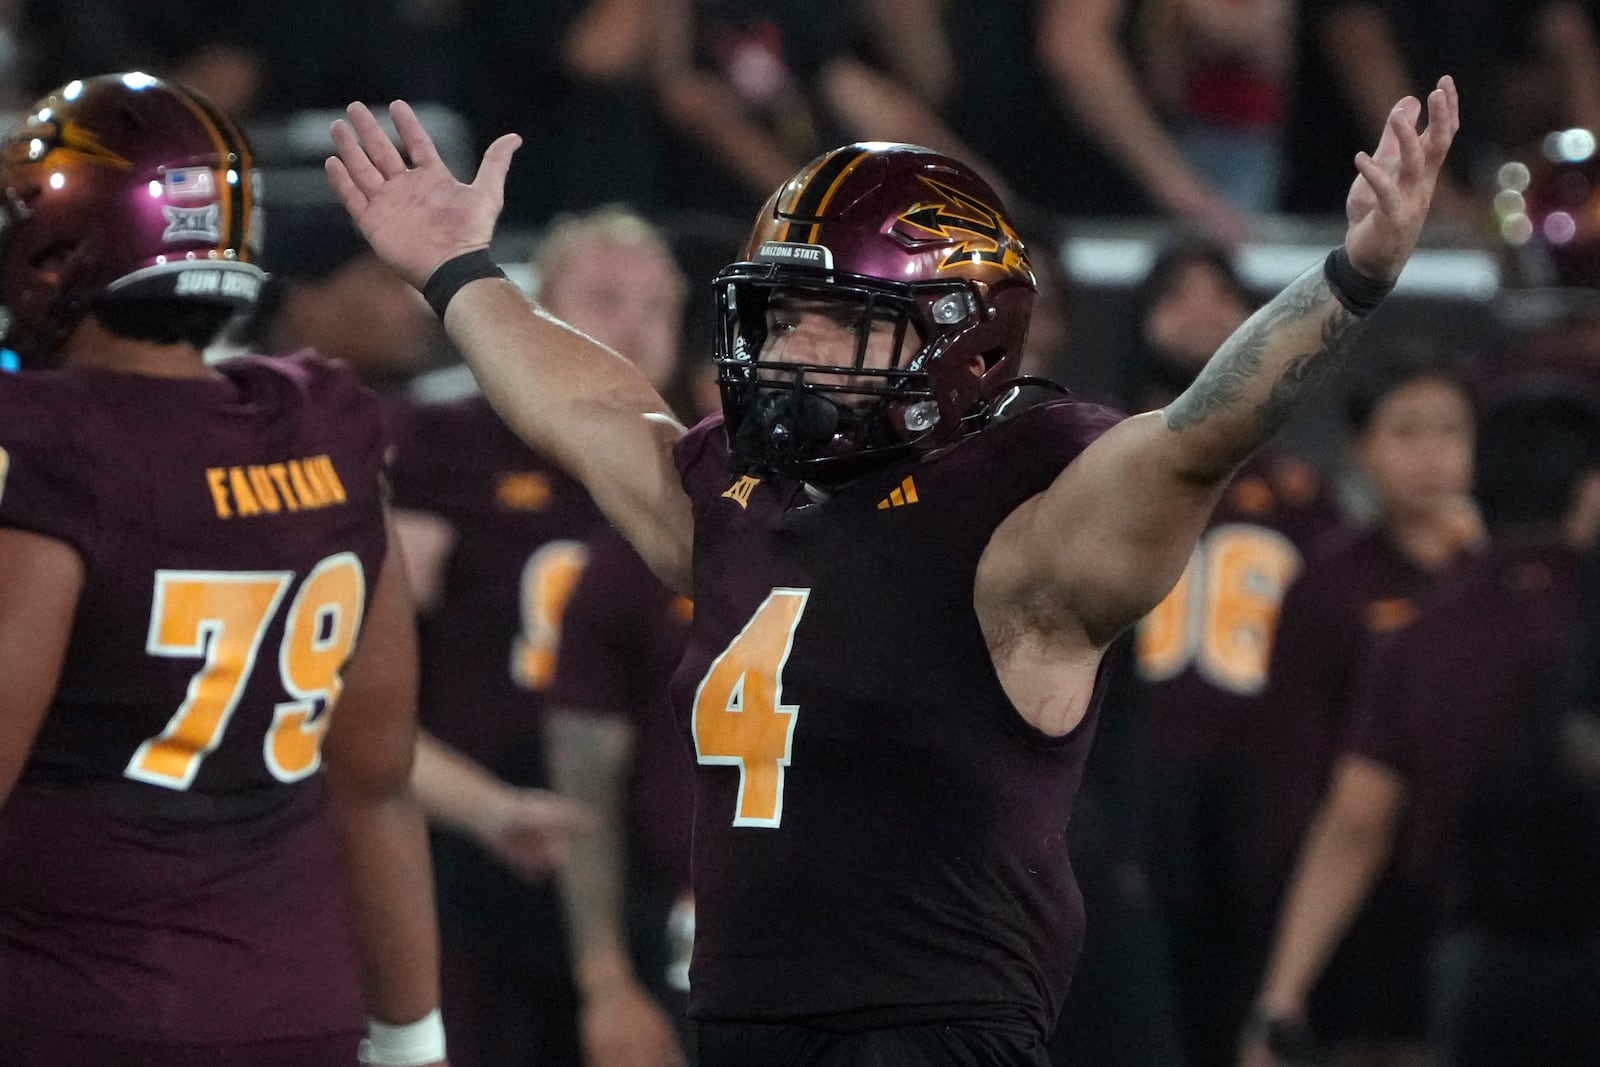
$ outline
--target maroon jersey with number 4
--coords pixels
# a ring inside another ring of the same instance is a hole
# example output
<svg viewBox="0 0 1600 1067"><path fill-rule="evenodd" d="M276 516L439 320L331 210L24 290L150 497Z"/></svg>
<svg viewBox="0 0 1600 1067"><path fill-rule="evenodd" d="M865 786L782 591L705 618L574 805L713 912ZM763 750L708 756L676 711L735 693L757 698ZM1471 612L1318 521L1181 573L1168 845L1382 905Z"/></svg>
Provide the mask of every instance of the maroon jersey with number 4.
<svg viewBox="0 0 1600 1067"><path fill-rule="evenodd" d="M677 461L694 509L694 618L685 659L674 680L674 706L697 754L693 870L697 928L691 974L691 1013L704 1020L790 1022L843 1029L950 1022L1042 1036L1053 1028L1082 937L1082 909L1063 835L1091 737L1093 715L1064 737L1049 737L1022 720L999 684L972 602L978 561L999 523L1042 489L1117 416L1090 405L1058 400L1028 409L937 456L888 464L817 502L799 480L731 475L720 416L702 423L678 444Z"/></svg>
<svg viewBox="0 0 1600 1067"><path fill-rule="evenodd" d="M379 481L386 441L377 402L345 371L312 356L226 361L212 380L173 380L81 368L0 377L0 524L65 541L81 555L86 575L59 686L17 786L0 813L0 1033L31 1024L107 1038L204 1046L355 1032L363 1013L322 800L319 745L386 549Z"/></svg>

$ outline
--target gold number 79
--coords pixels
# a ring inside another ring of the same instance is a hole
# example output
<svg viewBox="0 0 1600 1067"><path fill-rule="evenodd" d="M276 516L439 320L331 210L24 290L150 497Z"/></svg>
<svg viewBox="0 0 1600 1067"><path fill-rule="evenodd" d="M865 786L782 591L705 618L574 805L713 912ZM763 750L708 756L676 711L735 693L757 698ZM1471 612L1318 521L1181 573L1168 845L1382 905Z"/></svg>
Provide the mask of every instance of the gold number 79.
<svg viewBox="0 0 1600 1067"><path fill-rule="evenodd" d="M205 757L219 746L253 672L264 636L295 576L291 572L163 571L157 571L146 651L155 656L205 659L201 668L191 679L186 696L161 733L144 741L135 751L123 773L129 778L178 790L189 789ZM308 573L290 607L278 656L280 682L289 699L275 705L273 722L263 743L263 757L271 775L290 783L312 774L320 765L320 743L341 688L340 673L354 646L361 625L365 588L361 563L352 553L342 552L324 559Z"/></svg>

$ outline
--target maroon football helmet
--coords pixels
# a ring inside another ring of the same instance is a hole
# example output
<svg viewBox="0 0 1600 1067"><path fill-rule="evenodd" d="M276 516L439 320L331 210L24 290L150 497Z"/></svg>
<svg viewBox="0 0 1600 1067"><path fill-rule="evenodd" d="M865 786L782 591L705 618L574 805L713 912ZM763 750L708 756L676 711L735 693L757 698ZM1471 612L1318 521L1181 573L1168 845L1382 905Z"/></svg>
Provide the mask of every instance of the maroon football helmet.
<svg viewBox="0 0 1600 1067"><path fill-rule="evenodd" d="M992 190L969 166L916 145L859 142L816 158L774 194L760 213L742 260L721 271L714 282L721 321L716 353L727 432L737 466L767 468L816 481L838 481L884 459L951 443L978 423L973 417L1017 372L1036 288L1026 251ZM851 368L763 360L769 300L779 292L801 298L849 302L860 307L855 364ZM887 370L865 366L870 321L888 316L895 319L895 354Z"/></svg>
<svg viewBox="0 0 1600 1067"><path fill-rule="evenodd" d="M125 73L73 81L38 101L0 146L0 333L25 367L49 366L62 342L95 300L178 299L241 307L254 303L265 275L253 261L259 229L253 157L238 129L205 100L146 74Z"/></svg>

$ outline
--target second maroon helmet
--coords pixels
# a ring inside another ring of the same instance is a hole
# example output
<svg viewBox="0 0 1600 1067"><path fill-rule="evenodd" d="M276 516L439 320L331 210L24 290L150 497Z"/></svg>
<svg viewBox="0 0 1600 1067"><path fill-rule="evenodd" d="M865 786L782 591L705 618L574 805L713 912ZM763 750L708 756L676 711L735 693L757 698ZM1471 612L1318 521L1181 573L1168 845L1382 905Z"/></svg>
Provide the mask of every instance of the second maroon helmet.
<svg viewBox="0 0 1600 1067"><path fill-rule="evenodd" d="M0 332L25 367L50 365L60 344L96 300L171 299L243 307L256 301L264 275L253 262L259 227L253 158L238 129L209 103L176 86L139 72L75 80L38 100L0 146Z"/></svg>
<svg viewBox="0 0 1600 1067"><path fill-rule="evenodd" d="M999 386L1017 375L1036 286L1026 251L992 188L967 165L916 145L861 142L834 150L813 161L776 192L762 209L742 259L720 272L714 283L721 321L716 352L726 425L737 463L823 480L849 476L868 463L955 441ZM863 321L892 314L897 319L897 350L890 368L866 367L864 336L852 369L763 361L768 301L777 292L856 302L864 309Z"/></svg>

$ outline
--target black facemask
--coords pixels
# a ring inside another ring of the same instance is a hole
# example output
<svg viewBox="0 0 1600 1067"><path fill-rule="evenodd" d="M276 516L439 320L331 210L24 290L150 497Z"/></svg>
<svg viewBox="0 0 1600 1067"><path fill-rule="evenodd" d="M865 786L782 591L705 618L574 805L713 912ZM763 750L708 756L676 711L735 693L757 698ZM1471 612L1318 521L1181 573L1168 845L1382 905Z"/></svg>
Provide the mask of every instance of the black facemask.
<svg viewBox="0 0 1600 1067"><path fill-rule="evenodd" d="M761 388L730 442L733 464L742 469L769 469L821 484L838 483L880 464L897 451L884 429L873 428L884 421L878 405L865 413L840 404L822 394L798 387ZM875 444L878 450L861 456L863 445Z"/></svg>

